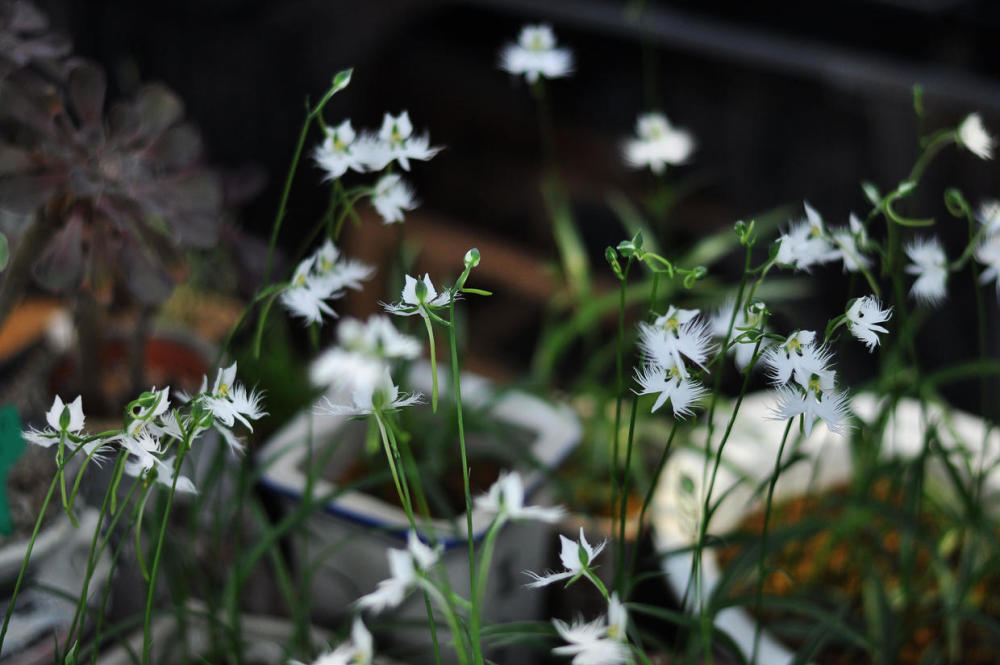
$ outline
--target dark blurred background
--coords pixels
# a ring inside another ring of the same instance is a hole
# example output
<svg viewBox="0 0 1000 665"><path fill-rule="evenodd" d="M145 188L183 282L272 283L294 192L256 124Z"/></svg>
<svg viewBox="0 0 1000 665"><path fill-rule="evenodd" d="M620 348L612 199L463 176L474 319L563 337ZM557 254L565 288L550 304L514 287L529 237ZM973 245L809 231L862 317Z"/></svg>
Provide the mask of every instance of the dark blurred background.
<svg viewBox="0 0 1000 665"><path fill-rule="evenodd" d="M72 38L78 52L106 65L119 94L126 94L141 81L162 80L177 91L204 135L210 163L225 167L258 166L268 177L266 187L242 210L243 227L265 235L270 228L287 165L304 116L304 100L322 95L336 70L355 67L353 84L327 107L328 123L350 116L356 128L379 126L383 112L408 109L418 131L428 129L433 143L447 148L429 164L419 164L410 175L425 213L449 226L520 245L541 258L556 256L539 187L542 163L535 104L524 82L498 70L498 51L525 23L548 22L576 58L576 73L546 86L556 128L556 143L575 213L598 271L603 247L625 237L606 200L615 191L641 202L655 183L650 173L627 171L620 157L620 141L632 133L637 113L656 108L697 137L698 147L690 163L672 172L681 196L662 230L667 248L685 247L693 238L784 204L798 216L805 198L833 225L846 225L848 212L869 210L858 183L867 179L888 190L907 174L917 154L912 85L924 86L928 129L957 124L968 112L981 111L986 127L1000 133L1000 4L989 0L841 0L837 2L656 2L481 0L477 2L265 0L178 0L162 2L52 0L40 3ZM972 203L1000 195L997 165L953 149L936 161L926 177L925 196L912 204L920 216L935 216L950 256L959 251L967 230L946 213L939 193L947 186L959 185ZM292 248L327 203L319 172L308 160L298 177L281 243ZM953 340L964 350L975 347L975 327L962 312L973 311L966 276L940 316L930 317L926 340ZM945 344L928 344L931 365L944 361ZM823 284L832 301L842 302L847 288ZM821 278L841 275L838 266L817 270ZM822 302L816 316L830 317L829 303Z"/></svg>

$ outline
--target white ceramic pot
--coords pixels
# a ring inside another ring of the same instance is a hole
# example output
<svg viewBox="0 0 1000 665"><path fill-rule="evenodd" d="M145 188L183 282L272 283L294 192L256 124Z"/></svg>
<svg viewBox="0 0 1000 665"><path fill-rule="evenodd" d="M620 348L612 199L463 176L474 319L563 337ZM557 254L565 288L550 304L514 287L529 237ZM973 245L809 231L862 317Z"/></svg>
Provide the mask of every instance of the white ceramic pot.
<svg viewBox="0 0 1000 665"><path fill-rule="evenodd" d="M705 491L714 459L706 460L704 449L680 448L667 460L652 507L654 546L661 552L674 554L660 558L667 582L678 598L687 598L688 608L694 611L710 598L721 576L714 549L703 549L701 588L691 582L695 554L690 551L676 553L695 544L704 504ZM762 507L765 493L755 492L772 474L786 422L769 419L776 398L771 390L746 396L724 452L712 494L713 503L725 495L712 517L708 533L724 534L737 528L746 516ZM992 468L985 485L987 500L1000 496L1000 472L995 463L1000 457L1000 434L995 429L987 438L983 420L967 414L931 406L925 413L915 400L902 400L886 426L882 452L885 456L912 457L920 453L927 421L943 423L938 429L942 445L961 467ZM810 459L782 471L775 486L774 501L825 490L849 480L852 468L850 438L831 434L823 424L817 424L810 437L798 436L786 444L783 460L790 459L793 449ZM731 636L749 661L753 650L756 626L752 617L743 609L731 607L717 613L714 625ZM760 633L757 661L760 665L785 665L794 661L795 654L765 630ZM871 395L859 395L852 402L852 409L864 423L874 421L882 406ZM720 440L731 410L718 410L715 439ZM704 428L691 438L704 447Z"/></svg>
<svg viewBox="0 0 1000 665"><path fill-rule="evenodd" d="M306 547L309 560L320 560L313 578L313 617L321 621L342 618L356 599L374 590L378 582L389 577L386 549L404 547L409 524L401 508L357 490L345 490L310 517L306 527L298 530L297 548ZM553 405L523 392L498 390L482 377L462 375L463 403L470 408L489 404L488 414L502 424L511 425L523 434L524 448L515 467L522 475L529 495L541 485L549 472L560 464L581 438L581 426L569 407ZM307 440L312 436L314 455L318 456L352 424L357 428L352 435L343 436L327 467L344 470L360 454L364 441L364 424L340 417L303 412L271 439L256 456L263 469L262 486L282 497L290 510L300 503L306 487ZM543 595L524 588L524 571L548 568L549 527L534 523L509 523L498 537L486 598L485 619L492 621L526 620L539 616ZM444 547L443 566L453 590L467 599L469 592L468 553L466 545L466 518L463 513L453 521L434 520L429 528ZM392 634L400 642L425 644L429 641L423 597L413 593L393 616L417 624L408 637L404 626ZM407 385L429 393L430 377L427 365L417 365ZM484 537L492 516L474 509L471 518L476 539ZM312 490L317 498L335 491L334 483L319 476ZM441 374L441 403L448 399L448 381ZM454 444L454 456L459 457L458 441ZM470 450L477 445L469 438Z"/></svg>

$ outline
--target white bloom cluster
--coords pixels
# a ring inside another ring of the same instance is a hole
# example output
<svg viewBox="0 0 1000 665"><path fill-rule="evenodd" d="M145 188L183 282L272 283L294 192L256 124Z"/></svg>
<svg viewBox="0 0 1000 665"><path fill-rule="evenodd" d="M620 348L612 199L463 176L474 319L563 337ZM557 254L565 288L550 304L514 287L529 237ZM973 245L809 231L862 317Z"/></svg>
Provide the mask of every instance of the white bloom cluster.
<svg viewBox="0 0 1000 665"><path fill-rule="evenodd" d="M602 541L596 547L587 542L581 526L579 541L573 541L560 534L561 547L560 560L565 570L558 572L548 572L544 575L539 575L531 571L524 571L534 580L526 586L532 588L539 588L566 579L572 581L584 575L592 574L591 563L599 555L606 545L606 541Z"/></svg>
<svg viewBox="0 0 1000 665"><path fill-rule="evenodd" d="M386 609L398 606L412 587L419 586L433 590L433 585L426 575L436 564L440 557L440 550L431 548L422 542L415 532L409 531L406 549L391 549L387 551L390 573L390 577L380 582L375 591L359 598L356 605L361 609L379 613Z"/></svg>
<svg viewBox="0 0 1000 665"><path fill-rule="evenodd" d="M509 520L532 520L550 523L557 522L566 513L562 507L524 506L525 494L523 480L518 472L503 472L485 494L476 498L475 503L476 508L495 515L496 519L501 522Z"/></svg>
<svg viewBox="0 0 1000 665"><path fill-rule="evenodd" d="M986 284L994 280L996 287L998 300L1000 297L1000 201L994 200L988 200L982 202L976 214L977 219L983 227L984 237L977 248L974 255L977 261L986 268L980 275L980 283Z"/></svg>
<svg viewBox="0 0 1000 665"><path fill-rule="evenodd" d="M310 377L313 384L343 392L340 397L349 396L349 401L337 398L343 403L335 403L328 398L321 410L326 413L356 415L369 414L380 408L384 412L420 402L420 395L401 395L398 388L391 380L390 367L395 361L416 359L420 353L420 343L415 339L399 332L387 317L375 314L364 323L349 317L338 325L338 344L320 355L310 367Z"/></svg>
<svg viewBox="0 0 1000 665"><path fill-rule="evenodd" d="M844 271L855 272L869 267L872 260L864 253L869 247L869 240L863 223L852 213L849 217L849 226L827 230L820 214L806 202L804 202L805 218L791 224L788 231L779 238L779 246L775 259L778 264L786 265L798 270L809 271L812 266L839 260L843 262Z"/></svg>
<svg viewBox="0 0 1000 665"><path fill-rule="evenodd" d="M288 286L281 292L280 299L283 305L294 315L302 318L307 326L314 323L321 324L324 316L336 317L336 313L326 302L343 296L346 289L360 290L362 281L370 278L374 271L373 267L362 262L342 257L339 251L328 238L317 251L299 263Z"/></svg>
<svg viewBox="0 0 1000 665"><path fill-rule="evenodd" d="M946 283L948 275L948 266L946 256L939 240L935 237L918 237L906 246L905 251L912 263L904 268L906 272L917 276L910 290L910 294L918 303L929 306L935 306L941 303L946 297Z"/></svg>
<svg viewBox="0 0 1000 665"><path fill-rule="evenodd" d="M528 83L533 84L541 77L550 78L564 77L572 72L573 64L572 54L568 49L556 47L555 37L550 26L544 25L529 25L522 28L518 42L506 45L502 50L500 56L500 68L514 75L524 75Z"/></svg>
<svg viewBox="0 0 1000 665"><path fill-rule="evenodd" d="M395 162L404 170L410 171L410 160L426 161L435 156L442 148L431 146L428 134L415 135L412 122L406 110L396 116L385 112L381 127L377 132L367 131L357 134L353 128L350 120L345 120L335 127L326 129L326 136L323 142L314 149L313 158L325 172L324 180L336 180L351 170L358 172L376 172L385 169ZM371 203L386 224L402 222L404 210L414 210L417 205L412 188L396 174L387 173L380 178L370 191Z"/></svg>
<svg viewBox="0 0 1000 665"><path fill-rule="evenodd" d="M617 593L611 593L607 615L590 622L574 621L571 625L557 619L553 620L553 624L560 637L569 644L552 649L554 654L559 655L573 656L572 665L617 665L629 662L629 650L627 640L627 629L628 617L627 610L618 598Z"/></svg>
<svg viewBox="0 0 1000 665"><path fill-rule="evenodd" d="M372 665L374 661L374 645L372 635L365 626L361 618L356 616L352 624L351 639L347 642L341 644L332 651L322 655L311 665ZM302 662L292 660L290 665L304 665Z"/></svg>
<svg viewBox="0 0 1000 665"><path fill-rule="evenodd" d="M103 437L86 436L82 432L85 420L80 396L67 406L58 395L46 415L47 430L30 429L22 434L27 441L45 447L60 443L73 450L80 448L88 457L110 450L116 442L129 455L123 468L127 475L156 481L169 487L176 484L177 491L194 493L196 489L192 481L183 475L175 478L176 456L165 456L172 444L189 444L210 428L215 428L234 451L242 450L242 443L231 430L237 421L252 431L251 422L266 415L261 406L262 396L236 382L236 363L219 371L210 391L206 376L198 393L193 396L180 395L180 407L171 408L169 387L148 390L128 405L125 425L122 430Z"/></svg>
<svg viewBox="0 0 1000 665"><path fill-rule="evenodd" d="M879 345L880 340L877 333L888 333L887 329L880 325L891 318L891 308L883 309L881 304L875 296L866 296L861 298L854 299L850 304L845 314L850 332L857 338L866 344L870 352Z"/></svg>
<svg viewBox="0 0 1000 665"><path fill-rule="evenodd" d="M810 435L816 418L823 420L831 432L842 434L848 429L848 393L835 391L835 371L830 368L832 353L827 347L815 345L816 332L811 331L796 331L782 343L771 347L762 359L772 382L777 388L777 404L773 411L773 418L780 420L788 420L802 415L805 434Z"/></svg>
<svg viewBox="0 0 1000 665"><path fill-rule="evenodd" d="M690 133L672 126L664 114L654 112L640 115L636 124L636 137L627 140L622 147L626 163L633 168L649 167L656 175L662 173L667 165L675 165L685 163L694 148L694 140Z"/></svg>
<svg viewBox="0 0 1000 665"><path fill-rule="evenodd" d="M692 413L692 408L708 391L696 380L691 378L686 367L686 362L691 362L704 369L706 360L713 347L708 323L698 318L699 311L679 309L670 306L665 314L657 318L653 324L639 323L639 344L643 358L643 365L635 370L635 379L639 385L638 395L659 393L651 410L655 412L669 399L676 418L684 418Z"/></svg>
<svg viewBox="0 0 1000 665"><path fill-rule="evenodd" d="M401 316L410 316L418 314L425 317L429 315L428 310L444 307L449 304L452 296L448 289L438 293L429 276L426 272L421 281L409 275L405 275L404 286L401 293L401 301L397 303L382 303L385 310L390 313Z"/></svg>
<svg viewBox="0 0 1000 665"><path fill-rule="evenodd" d="M996 141L986 130L982 123L980 113L972 113L963 120L957 131L957 139L959 144L967 149L981 159L986 160L992 159L994 149Z"/></svg>

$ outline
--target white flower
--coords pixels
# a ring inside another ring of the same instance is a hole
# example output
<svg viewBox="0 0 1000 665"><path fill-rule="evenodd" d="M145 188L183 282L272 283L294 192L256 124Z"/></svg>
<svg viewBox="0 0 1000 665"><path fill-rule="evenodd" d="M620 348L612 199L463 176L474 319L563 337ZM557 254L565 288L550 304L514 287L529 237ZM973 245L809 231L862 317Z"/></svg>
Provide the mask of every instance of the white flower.
<svg viewBox="0 0 1000 665"><path fill-rule="evenodd" d="M909 244L905 249L907 255L913 263L905 267L905 272L918 276L911 288L910 295L923 305L934 306L942 302L946 296L946 282L948 274L947 259L939 241L935 236L930 238L918 238Z"/></svg>
<svg viewBox="0 0 1000 665"><path fill-rule="evenodd" d="M411 395L402 394L391 378L388 367L383 367L381 376L375 382L356 382L352 385L351 404L335 404L329 398L324 396L325 406L317 406L317 412L332 415L344 415L348 416L384 413L422 402L422 397L418 392Z"/></svg>
<svg viewBox="0 0 1000 665"><path fill-rule="evenodd" d="M398 117L388 113L384 114L383 122L377 136L366 135L360 139L358 148L366 165L372 170L377 171L381 170L395 160L404 170L410 171L409 159L424 161L429 160L437 154L441 148L430 146L428 135L413 136L413 126L407 111L403 111Z"/></svg>
<svg viewBox="0 0 1000 665"><path fill-rule="evenodd" d="M768 372L769 379L776 385L783 385L794 379L796 383L805 388L815 379L823 390L832 390L834 384L835 372L828 367L832 354L826 347L817 347L814 343L816 333L812 331L797 331L788 337L784 343L770 347L763 357L763 363Z"/></svg>
<svg viewBox="0 0 1000 665"><path fill-rule="evenodd" d="M566 512L560 507L524 506L524 486L520 474L515 471L502 473L489 489L487 493L476 498L475 504L478 509L497 515L498 519L502 521L511 520L534 520L551 523L557 522Z"/></svg>
<svg viewBox="0 0 1000 665"><path fill-rule="evenodd" d="M384 225L404 221L403 210L411 211L415 209L418 205L414 198L412 188L403 181L398 174L388 174L380 178L373 190L371 197L372 205L383 219Z"/></svg>
<svg viewBox="0 0 1000 665"><path fill-rule="evenodd" d="M347 318L340 322L337 331L340 345L346 349L385 359L415 359L420 355L421 345L417 339L399 332L388 317L381 315L371 315L364 324L355 318Z"/></svg>
<svg viewBox="0 0 1000 665"><path fill-rule="evenodd" d="M256 420L268 414L261 409L262 394L248 390L236 381L237 364L235 362L230 366L218 371L211 391L206 390L207 376L203 381L198 401L211 412L215 419L217 428L222 433L235 452L241 450L242 446L234 436L225 436L238 420L252 432L251 420Z"/></svg>
<svg viewBox="0 0 1000 665"><path fill-rule="evenodd" d="M796 269L808 271L811 266L815 264L825 263L839 258L840 253L829 244L821 216L808 204L804 203L806 218L791 225L788 232L779 238L780 245L775 259L777 263L791 266Z"/></svg>
<svg viewBox="0 0 1000 665"><path fill-rule="evenodd" d="M412 586L424 583L426 572L436 564L441 552L424 545L414 531L408 533L407 550L391 549L387 551L390 573L390 578L380 581L375 591L358 599L357 604L359 608L379 613L387 608L398 606Z"/></svg>
<svg viewBox="0 0 1000 665"><path fill-rule="evenodd" d="M587 623L576 621L570 625L557 619L552 621L559 635L569 644L552 649L554 654L559 655L573 656L572 665L619 665L629 661L629 652L626 639L627 612L618 599L617 593L613 593L610 598L607 618L603 617Z"/></svg>
<svg viewBox="0 0 1000 665"><path fill-rule="evenodd" d="M823 390L820 394L814 389L801 390L797 388L778 388L777 403L772 412L772 418L778 420L787 420L802 415L805 434L809 436L816 418L823 420L831 432L842 435L849 429L848 416L848 397L846 392L834 392L830 390Z"/></svg>
<svg viewBox="0 0 1000 665"><path fill-rule="evenodd" d="M996 200L984 200L980 204L975 216L978 221L987 228L985 231L987 238L1000 233L1000 201Z"/></svg>
<svg viewBox="0 0 1000 665"><path fill-rule="evenodd" d="M442 307L449 304L451 295L447 289L439 295L428 275L426 272L421 282L409 275L405 275L405 281L401 296L401 302L392 304L383 303L383 308L389 313L402 316L410 316L416 314L427 315L424 309Z"/></svg>
<svg viewBox="0 0 1000 665"><path fill-rule="evenodd" d="M975 257L977 261L983 264L987 268L980 274L980 283L986 284L992 281L996 281L996 285L998 297L1000 299L1000 235L989 236L975 251Z"/></svg>
<svg viewBox="0 0 1000 665"><path fill-rule="evenodd" d="M862 247L866 246L868 242L867 234L861 222L852 212L849 219L849 228L836 229L832 233L833 242L836 246L837 258L842 260L845 272L856 272L870 267L871 259L862 252Z"/></svg>
<svg viewBox="0 0 1000 665"><path fill-rule="evenodd" d="M313 158L326 173L323 180L332 180L340 177L349 169L359 172L365 171L364 152L356 148L356 135L349 120L346 120L332 129L326 129L326 137L322 143L314 149Z"/></svg>
<svg viewBox="0 0 1000 665"><path fill-rule="evenodd" d="M340 645L331 652L322 655L311 665L372 665L374 656L373 639L360 617L356 616L352 624L351 635L351 640ZM294 665L305 665L296 661L290 661Z"/></svg>
<svg viewBox="0 0 1000 665"><path fill-rule="evenodd" d="M374 268L362 262L341 257L338 250L328 238L314 253L299 263L288 286L280 295L280 301L294 315L303 318L306 324L322 323L323 316L336 317L336 313L325 301L341 297L345 289L360 290L362 280L369 279L374 272Z"/></svg>
<svg viewBox="0 0 1000 665"><path fill-rule="evenodd" d="M709 324L712 335L717 339L724 340L728 333L730 342L743 334L741 328L748 328L750 324L742 307L736 314L737 318L733 319L733 312L735 305L735 299L730 298L710 317ZM740 370L746 367L753 358L756 342L742 341L730 347L727 353L735 355L735 363ZM761 343L760 349L765 349L769 344L769 340L763 339ZM730 333L730 321L734 324Z"/></svg>
<svg viewBox="0 0 1000 665"><path fill-rule="evenodd" d="M22 432L22 436L25 441L46 448L62 442L73 450L81 448L85 454L96 460L100 460L100 455L106 444L106 440L96 438L85 443L79 439L85 423L85 418L82 408L82 397L78 396L68 404L64 404L61 397L57 395L46 415L47 430L39 430L32 428Z"/></svg>
<svg viewBox="0 0 1000 665"><path fill-rule="evenodd" d="M661 174L667 164L675 165L684 163L693 151L694 141L689 132L674 128L662 113L648 113L638 117L636 128L637 138L628 139L625 143L623 150L626 163L633 168L650 167L654 173Z"/></svg>
<svg viewBox="0 0 1000 665"><path fill-rule="evenodd" d="M149 392L145 393L132 403L130 416L132 420L128 423L127 431L134 434L139 428L148 427L169 408L169 386L159 391L154 388Z"/></svg>
<svg viewBox="0 0 1000 665"><path fill-rule="evenodd" d="M693 413L692 407L708 392L700 383L692 379L682 377L676 367L668 369L654 364L647 364L641 370L637 368L635 372L635 378L641 389L635 392L639 395L660 393L659 394L650 412L656 412L669 398L675 418L682 419Z"/></svg>
<svg viewBox="0 0 1000 665"><path fill-rule="evenodd" d="M957 131L958 143L980 158L986 160L991 159L995 143L995 139L988 133L983 125L979 113L972 113L964 119Z"/></svg>
<svg viewBox="0 0 1000 665"><path fill-rule="evenodd" d="M698 310L690 310L678 309L670 306L666 314L658 317L652 325L644 322L639 323L639 346L645 361L669 370L675 368L682 378L688 377L683 358L686 358L703 368L708 356L712 349L711 334L707 323L697 318Z"/></svg>
<svg viewBox="0 0 1000 665"><path fill-rule="evenodd" d="M529 25L522 28L517 44L508 44L502 50L500 56L500 68L514 75L524 75L528 83L533 84L541 77L554 78L567 76L572 71L573 63L572 53L568 49L556 47L555 38L550 26L544 25Z"/></svg>
<svg viewBox="0 0 1000 665"><path fill-rule="evenodd" d="M160 459L164 449L148 429L142 428L134 434L123 432L118 439L124 449L128 452L129 456L124 465L124 472L129 476L139 478L148 477L155 469L155 480L166 487L174 486L175 466L176 458ZM193 482L185 476L177 476L176 485L176 490L185 493L197 493Z"/></svg>
<svg viewBox="0 0 1000 665"><path fill-rule="evenodd" d="M891 316L891 308L883 309L878 299L873 296L866 296L854 300L846 312L849 330L853 335L866 344L870 352L881 342L877 333L888 333L887 329L879 324L888 321Z"/></svg>
<svg viewBox="0 0 1000 665"><path fill-rule="evenodd" d="M565 571L556 573L550 572L543 576L537 574L531 571L524 571L535 580L526 586L532 588L538 588L560 580L574 578L590 571L593 560L605 547L607 541L603 541L595 547L591 546L587 540L581 526L579 542L573 541L560 534L561 546L560 558Z"/></svg>
<svg viewBox="0 0 1000 665"><path fill-rule="evenodd" d="M58 432L63 431L76 433L84 429L85 417L82 410L82 396L78 396L69 404L63 404L60 396L56 395L52 405L46 415L46 422L53 431Z"/></svg>

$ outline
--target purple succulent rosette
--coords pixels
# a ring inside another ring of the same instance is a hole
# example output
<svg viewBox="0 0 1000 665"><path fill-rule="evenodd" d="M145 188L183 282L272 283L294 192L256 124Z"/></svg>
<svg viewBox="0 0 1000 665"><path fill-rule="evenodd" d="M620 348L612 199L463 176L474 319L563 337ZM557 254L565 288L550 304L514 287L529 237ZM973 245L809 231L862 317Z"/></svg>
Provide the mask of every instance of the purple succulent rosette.
<svg viewBox="0 0 1000 665"><path fill-rule="evenodd" d="M217 239L223 195L220 177L201 164L202 142L196 129L184 120L183 102L163 84L144 85L132 100L114 105L104 114L107 79L99 66L81 59L67 62L65 86L26 67L11 74L0 85L0 127L12 128L0 137L0 207L27 219L42 208L61 219L60 229L48 243L35 264L35 277L44 285L55 290L85 286L101 299L108 298L115 284L124 284L139 301L154 305L169 296L182 258L179 249L211 247Z"/></svg>
<svg viewBox="0 0 1000 665"><path fill-rule="evenodd" d="M16 70L29 65L36 65L57 72L59 61L70 54L71 42L66 36L50 32L48 18L32 4L23 0L0 0L0 81Z"/></svg>

